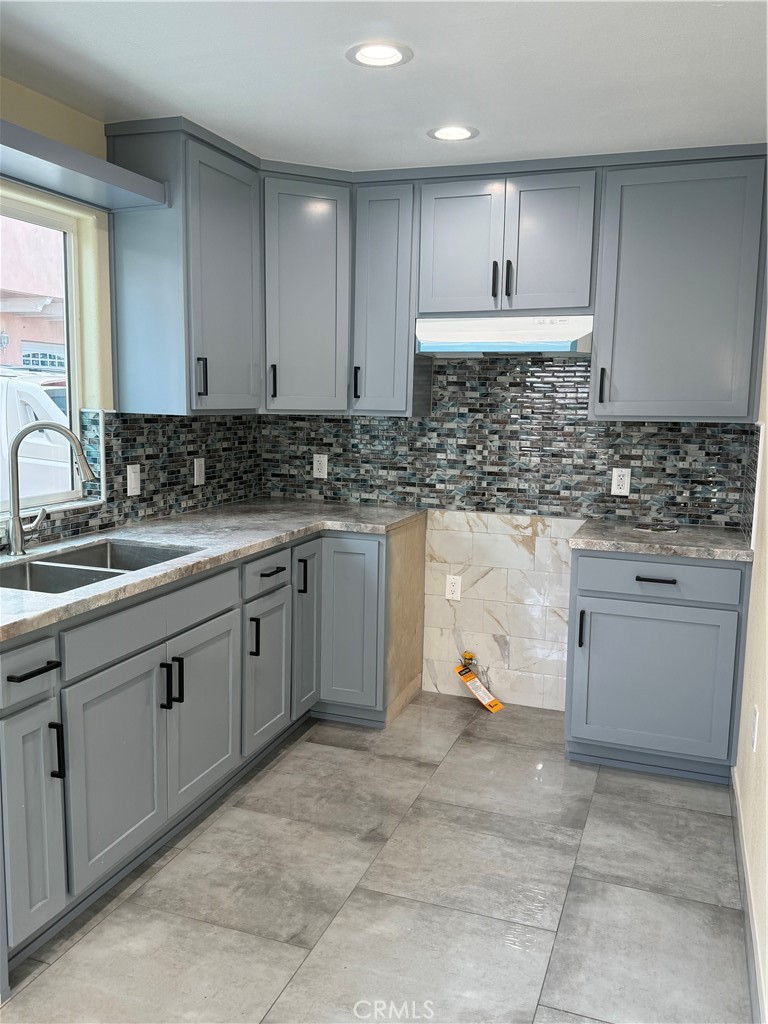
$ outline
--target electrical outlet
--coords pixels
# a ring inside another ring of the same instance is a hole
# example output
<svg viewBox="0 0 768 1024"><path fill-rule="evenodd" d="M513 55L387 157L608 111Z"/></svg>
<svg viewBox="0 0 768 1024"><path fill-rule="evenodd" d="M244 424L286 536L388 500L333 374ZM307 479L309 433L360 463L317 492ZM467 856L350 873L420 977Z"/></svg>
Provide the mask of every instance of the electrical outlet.
<svg viewBox="0 0 768 1024"><path fill-rule="evenodd" d="M751 748L753 753L757 752L759 717L759 708L755 705L752 710L751 725Z"/></svg>
<svg viewBox="0 0 768 1024"><path fill-rule="evenodd" d="M627 468L616 468L612 469L611 495L628 496L630 492L630 487L631 469Z"/></svg>
<svg viewBox="0 0 768 1024"><path fill-rule="evenodd" d="M450 600L457 601L461 601L461 576L457 575L447 575L446 580L445 597Z"/></svg>
<svg viewBox="0 0 768 1024"><path fill-rule="evenodd" d="M194 486L204 485L206 476L205 469L205 457L196 457L194 460Z"/></svg>
<svg viewBox="0 0 768 1024"><path fill-rule="evenodd" d="M126 491L128 496L136 496L141 494L141 468L140 464L129 464L127 467L127 484Z"/></svg>
<svg viewBox="0 0 768 1024"><path fill-rule="evenodd" d="M314 478L322 479L326 479L328 475L328 456L326 455L315 454L313 457L313 474Z"/></svg>

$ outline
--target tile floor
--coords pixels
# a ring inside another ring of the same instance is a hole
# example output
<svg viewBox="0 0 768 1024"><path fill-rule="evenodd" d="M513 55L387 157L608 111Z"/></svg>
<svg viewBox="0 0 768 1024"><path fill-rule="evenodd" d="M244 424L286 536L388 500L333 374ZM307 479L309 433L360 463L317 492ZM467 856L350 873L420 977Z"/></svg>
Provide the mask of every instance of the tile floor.
<svg viewBox="0 0 768 1024"><path fill-rule="evenodd" d="M751 1020L730 805L725 788L571 764L563 758L562 713L512 706L493 717L471 700L423 692L384 733L318 722L180 837L156 855L14 973L15 994L0 1014L1 1021L159 1022L174 1021L315 1022L414 1020L440 1022L644 1022L747 1022Z"/></svg>

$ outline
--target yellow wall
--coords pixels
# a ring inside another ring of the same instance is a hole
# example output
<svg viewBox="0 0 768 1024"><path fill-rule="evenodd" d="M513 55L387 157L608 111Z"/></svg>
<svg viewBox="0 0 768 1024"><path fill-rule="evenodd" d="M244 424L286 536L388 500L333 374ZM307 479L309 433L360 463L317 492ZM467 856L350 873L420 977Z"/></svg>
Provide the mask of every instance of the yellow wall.
<svg viewBox="0 0 768 1024"><path fill-rule="evenodd" d="M36 92L5 78L0 78L0 115L3 119L103 159L106 157L106 143L104 135L104 124L53 99Z"/></svg>
<svg viewBox="0 0 768 1024"><path fill-rule="evenodd" d="M745 672L738 755L734 776L734 787L738 804L745 865L745 878L749 890L759 994L763 1022L768 1020L768 451L764 451L762 474L756 506L757 533L750 601ZM763 375L760 419L764 423L768 421L768 354L767 350ZM751 747L751 731L752 711L756 705L759 710L759 729L757 751L753 753Z"/></svg>

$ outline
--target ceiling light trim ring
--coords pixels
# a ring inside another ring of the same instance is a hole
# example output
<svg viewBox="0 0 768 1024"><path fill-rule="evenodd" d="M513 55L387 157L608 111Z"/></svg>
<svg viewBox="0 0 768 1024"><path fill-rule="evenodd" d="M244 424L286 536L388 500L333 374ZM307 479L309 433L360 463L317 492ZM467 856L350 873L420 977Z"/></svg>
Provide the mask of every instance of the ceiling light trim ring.
<svg viewBox="0 0 768 1024"><path fill-rule="evenodd" d="M352 63L359 67L376 68L399 67L408 62L414 57L413 50L404 44L381 40L358 43L346 50L345 56ZM367 56L364 51L368 51Z"/></svg>

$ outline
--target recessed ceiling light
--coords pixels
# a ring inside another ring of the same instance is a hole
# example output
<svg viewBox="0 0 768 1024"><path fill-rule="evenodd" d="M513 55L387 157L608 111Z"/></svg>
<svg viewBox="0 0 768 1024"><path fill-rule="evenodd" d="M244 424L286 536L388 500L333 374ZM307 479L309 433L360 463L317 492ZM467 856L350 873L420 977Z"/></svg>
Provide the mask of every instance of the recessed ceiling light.
<svg viewBox="0 0 768 1024"><path fill-rule="evenodd" d="M479 130L473 127L467 126L445 126L430 130L426 133L432 138L442 141L464 141L479 135Z"/></svg>
<svg viewBox="0 0 768 1024"><path fill-rule="evenodd" d="M388 67L400 65L411 60L414 52L408 47L401 44L381 43L366 43L356 45L347 50L346 57L353 63L369 67Z"/></svg>

